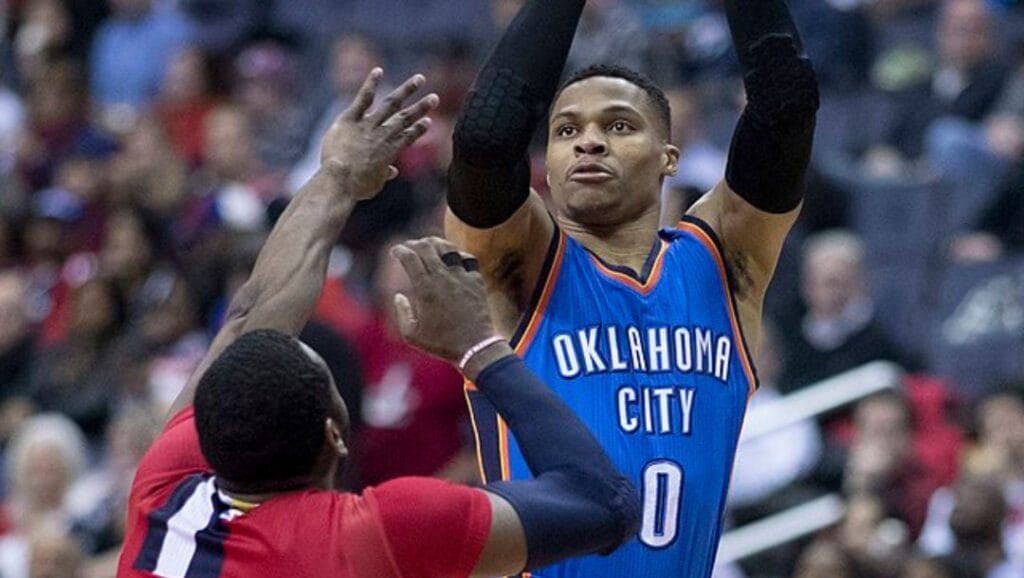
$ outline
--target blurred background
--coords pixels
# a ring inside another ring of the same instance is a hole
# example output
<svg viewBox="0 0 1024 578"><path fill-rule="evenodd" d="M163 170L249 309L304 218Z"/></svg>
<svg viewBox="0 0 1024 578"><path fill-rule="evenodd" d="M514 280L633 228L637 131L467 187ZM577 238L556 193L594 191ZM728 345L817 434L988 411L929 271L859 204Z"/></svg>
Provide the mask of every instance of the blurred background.
<svg viewBox="0 0 1024 578"><path fill-rule="evenodd" d="M387 297L406 282L384 249L408 237L439 233L453 119L483 57L522 2L514 0L0 0L0 495L0 578L112 578L122 534L125 497L135 466L220 323L226 303L247 275L262 241L292 194L318 168L319 138L373 65L383 65L392 84L419 70L443 100L430 133L400 159L402 175L377 198L359 206L340 236L316 316L301 336L325 357L356 420L347 490L408 474L478 483L460 375L446 365L405 347L393 331ZM768 302L765 344L757 359L763 388L755 395L737 461L718 576L722 578L1024 578L1024 5L1018 0L789 0L824 91L805 209L786 247ZM589 0L571 56L570 68L609 61L641 69L663 85L672 103L674 138L683 151L682 170L664 188L666 210L681 211L720 179L743 96L720 0ZM544 191L543 141L536 141L536 187Z"/></svg>

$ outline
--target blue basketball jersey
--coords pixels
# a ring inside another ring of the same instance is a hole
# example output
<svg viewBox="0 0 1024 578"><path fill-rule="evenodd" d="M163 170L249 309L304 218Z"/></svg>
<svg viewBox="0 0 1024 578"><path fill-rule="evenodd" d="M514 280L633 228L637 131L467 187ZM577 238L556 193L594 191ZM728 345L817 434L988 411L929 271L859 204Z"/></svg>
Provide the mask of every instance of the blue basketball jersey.
<svg viewBox="0 0 1024 578"><path fill-rule="evenodd" d="M737 443L749 397L756 387L756 378L739 327L722 255L713 232L703 222L689 218L673 229L663 229L640 278L606 264L565 233L556 233L533 303L511 342L519 355L585 422L617 466L641 491L642 521L639 535L608 557L586 556L532 572L532 578L709 578L722 529L724 506ZM515 440L484 396L467 385L483 474L486 480L531 478Z"/></svg>

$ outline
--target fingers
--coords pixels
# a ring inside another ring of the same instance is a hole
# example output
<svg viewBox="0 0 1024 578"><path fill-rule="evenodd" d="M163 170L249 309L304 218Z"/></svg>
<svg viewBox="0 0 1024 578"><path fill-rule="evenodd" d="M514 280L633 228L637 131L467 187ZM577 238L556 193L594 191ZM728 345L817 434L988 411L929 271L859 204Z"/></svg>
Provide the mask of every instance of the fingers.
<svg viewBox="0 0 1024 578"><path fill-rule="evenodd" d="M417 286L417 282L427 274L427 270L418 252L409 247L409 243L403 243L395 246L392 250L392 254L399 262L408 275L413 287Z"/></svg>
<svg viewBox="0 0 1024 578"><path fill-rule="evenodd" d="M400 332L403 337L407 339L413 336L415 333L418 321L415 314L413 307L408 297L401 293L397 293L394 297L394 304L397 316L396 316Z"/></svg>
<svg viewBox="0 0 1024 578"><path fill-rule="evenodd" d="M353 101L347 109L342 113L341 118L348 120L355 121L362 119L374 102L375 94L383 75L383 71L380 67L375 67L366 78Z"/></svg>
<svg viewBox="0 0 1024 578"><path fill-rule="evenodd" d="M398 144L401 149L411 145L425 134L429 129L432 123L431 118L421 118L410 127L400 132Z"/></svg>
<svg viewBox="0 0 1024 578"><path fill-rule="evenodd" d="M420 121L425 120L425 116L437 107L440 101L436 94L432 93L420 99L412 105L384 119L381 126L393 133L399 133L410 128Z"/></svg>
<svg viewBox="0 0 1024 578"><path fill-rule="evenodd" d="M374 111L371 116L375 120L377 124L382 124L401 110L404 102L418 90L422 87L425 82L425 76L417 74L408 79L385 98L380 108Z"/></svg>
<svg viewBox="0 0 1024 578"><path fill-rule="evenodd" d="M461 252L449 241L436 237L430 237L422 239L409 241L396 246L392 251L393 255L403 264L415 288L418 277L453 268L471 273L479 271L479 264L476 258L469 253Z"/></svg>

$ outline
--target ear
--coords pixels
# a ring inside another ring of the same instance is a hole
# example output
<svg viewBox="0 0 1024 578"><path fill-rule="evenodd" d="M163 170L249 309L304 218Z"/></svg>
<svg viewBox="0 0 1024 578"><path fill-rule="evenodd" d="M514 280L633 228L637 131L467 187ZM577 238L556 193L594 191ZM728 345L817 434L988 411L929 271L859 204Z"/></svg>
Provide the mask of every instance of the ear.
<svg viewBox="0 0 1024 578"><path fill-rule="evenodd" d="M662 174L666 177L676 175L679 169L680 149L674 145L666 143L664 146L663 157L663 167Z"/></svg>
<svg viewBox="0 0 1024 578"><path fill-rule="evenodd" d="M343 459L348 456L349 451L344 441L343 435L336 421L332 418L325 419L325 439L329 446L335 451L339 458Z"/></svg>

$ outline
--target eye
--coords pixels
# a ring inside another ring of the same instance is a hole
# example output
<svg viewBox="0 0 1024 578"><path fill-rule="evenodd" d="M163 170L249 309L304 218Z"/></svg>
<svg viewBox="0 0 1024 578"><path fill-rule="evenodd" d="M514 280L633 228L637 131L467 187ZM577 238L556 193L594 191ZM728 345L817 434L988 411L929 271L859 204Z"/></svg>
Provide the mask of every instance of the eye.
<svg viewBox="0 0 1024 578"><path fill-rule="evenodd" d="M615 133L628 133L634 130L632 125L627 122L623 120L618 120L609 125L609 131Z"/></svg>
<svg viewBox="0 0 1024 578"><path fill-rule="evenodd" d="M566 125L559 126L555 134L560 137L571 137L576 135L578 131L576 127L572 125Z"/></svg>

